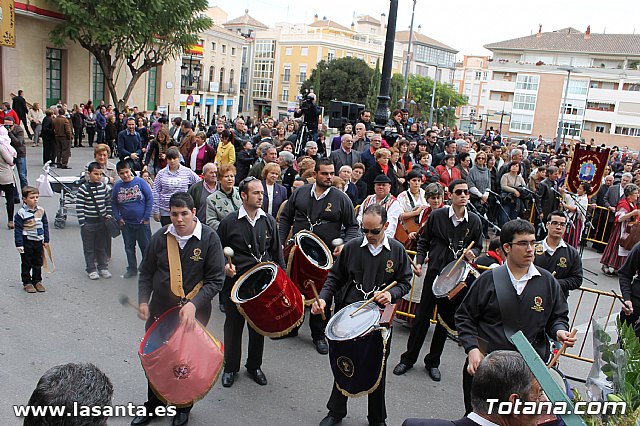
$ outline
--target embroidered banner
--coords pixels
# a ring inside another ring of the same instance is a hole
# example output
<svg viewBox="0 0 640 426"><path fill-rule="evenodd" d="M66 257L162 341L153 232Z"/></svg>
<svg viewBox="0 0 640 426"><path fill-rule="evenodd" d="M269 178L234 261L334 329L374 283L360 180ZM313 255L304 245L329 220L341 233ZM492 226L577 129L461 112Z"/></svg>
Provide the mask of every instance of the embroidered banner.
<svg viewBox="0 0 640 426"><path fill-rule="evenodd" d="M598 146L595 150L576 145L570 169L567 176L567 184L571 192L575 192L582 181L591 184L591 190L588 196L590 197L597 192L601 184L603 175L606 167L610 152L610 149L601 149Z"/></svg>
<svg viewBox="0 0 640 426"><path fill-rule="evenodd" d="M0 46L15 47L15 17L14 0L0 0Z"/></svg>

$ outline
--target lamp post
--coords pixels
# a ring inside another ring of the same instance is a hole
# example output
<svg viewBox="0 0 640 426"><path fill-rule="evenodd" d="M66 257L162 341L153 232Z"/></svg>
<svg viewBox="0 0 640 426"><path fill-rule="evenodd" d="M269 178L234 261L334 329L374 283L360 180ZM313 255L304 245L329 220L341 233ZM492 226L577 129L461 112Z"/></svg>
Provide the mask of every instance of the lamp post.
<svg viewBox="0 0 640 426"><path fill-rule="evenodd" d="M186 83L184 89L189 96L195 88L196 94L199 89L199 83L201 67L199 62L194 63L193 59L193 55L189 55L188 66L183 63L181 66L182 83ZM190 110L188 107L186 110L186 116L187 120L190 120Z"/></svg>
<svg viewBox="0 0 640 426"><path fill-rule="evenodd" d="M391 73L393 62L393 55L396 27L398 4L398 0L390 0L389 14L386 33L385 46L381 79L380 89L378 97L378 105L375 114L375 122L377 127L384 128L388 120L389 101L390 99L389 95L391 80Z"/></svg>
<svg viewBox="0 0 640 426"><path fill-rule="evenodd" d="M429 122L429 127L433 127L433 123L432 119L433 117L434 103L436 90L437 80L438 66L436 63L435 68L435 72L434 76L432 92L430 109Z"/></svg>
<svg viewBox="0 0 640 426"><path fill-rule="evenodd" d="M413 4L409 35L409 38L407 51L406 64L404 74L404 81L402 101L402 107L404 108L407 102L407 95L408 83L409 69L411 57L411 51L413 34L413 30L415 10L417 0L413 0Z"/></svg>
<svg viewBox="0 0 640 426"><path fill-rule="evenodd" d="M563 128L564 122L564 114L566 107L566 103L570 81L570 77L572 72L579 73L580 71L571 66L569 66L556 68L562 71L567 71L567 79L564 94L563 100L561 106L561 116L557 131L556 143L555 148L556 152L559 150L561 143L565 143L564 142L565 133Z"/></svg>

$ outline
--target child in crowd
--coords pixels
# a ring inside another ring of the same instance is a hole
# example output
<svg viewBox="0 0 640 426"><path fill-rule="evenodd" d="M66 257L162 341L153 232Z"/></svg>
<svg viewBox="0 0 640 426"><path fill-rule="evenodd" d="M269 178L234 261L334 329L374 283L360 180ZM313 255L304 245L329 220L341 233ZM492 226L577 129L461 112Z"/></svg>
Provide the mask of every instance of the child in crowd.
<svg viewBox="0 0 640 426"><path fill-rule="evenodd" d="M154 183L153 179L150 176L150 175L149 171L145 168L140 173L140 178L141 178L148 184L151 189L153 189Z"/></svg>
<svg viewBox="0 0 640 426"><path fill-rule="evenodd" d="M104 223L104 218L111 214L111 198L109 189L102 179L102 166L96 162L91 162L87 168L87 181L80 186L76 199L76 207L78 220L81 228L81 235L86 266L86 272L91 280L96 280L100 278L111 278L111 274L108 269L107 246L107 240L110 236Z"/></svg>
<svg viewBox="0 0 640 426"><path fill-rule="evenodd" d="M26 186L22 189L23 201L23 207L15 214L14 221L15 226L14 231L14 236L16 248L21 257L21 276L25 292L30 293L45 292L46 290L42 283L43 248L48 247L49 241L49 233L47 216L44 207L38 206L39 194L38 188Z"/></svg>

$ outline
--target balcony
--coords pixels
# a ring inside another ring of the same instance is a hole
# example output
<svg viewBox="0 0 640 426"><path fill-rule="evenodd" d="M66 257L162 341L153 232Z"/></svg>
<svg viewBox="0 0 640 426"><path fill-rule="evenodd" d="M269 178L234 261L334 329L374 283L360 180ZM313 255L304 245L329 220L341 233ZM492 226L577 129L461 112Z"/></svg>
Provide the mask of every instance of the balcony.
<svg viewBox="0 0 640 426"><path fill-rule="evenodd" d="M202 89L201 84L200 77L187 76L183 75L181 78L181 91L185 92L192 91L199 91Z"/></svg>
<svg viewBox="0 0 640 426"><path fill-rule="evenodd" d="M245 81L241 81L240 84L240 90L243 91L247 90L248 86L248 83Z"/></svg>
<svg viewBox="0 0 640 426"><path fill-rule="evenodd" d="M231 83L219 83L219 88L218 92L221 93L227 93L232 94L236 93L237 87L237 86Z"/></svg>

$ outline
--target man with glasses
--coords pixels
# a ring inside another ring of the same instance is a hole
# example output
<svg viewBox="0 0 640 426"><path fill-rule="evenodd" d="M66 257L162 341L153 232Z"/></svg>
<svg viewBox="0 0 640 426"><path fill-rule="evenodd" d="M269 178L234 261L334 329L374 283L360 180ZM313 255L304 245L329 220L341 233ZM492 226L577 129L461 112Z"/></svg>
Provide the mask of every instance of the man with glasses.
<svg viewBox="0 0 640 426"><path fill-rule="evenodd" d="M578 250L566 244L563 238L568 226L573 226L569 224L566 214L560 211L555 211L550 214L550 217L546 224L547 233L547 237L535 246L535 257L534 264L539 267L543 268L552 273L558 282L566 298L569 296L569 291L577 289L582 285L583 277L582 262Z"/></svg>
<svg viewBox="0 0 640 426"><path fill-rule="evenodd" d="M377 303L383 306L398 300L410 290L412 276L408 257L404 248L398 241L388 237L385 231L389 224L386 210L382 206L375 204L366 208L363 215L361 231L365 235L354 239L347 243L330 271L320 295L320 300L312 305L312 313L317 315L330 304L331 298L336 297L336 311L354 302L365 300L373 295ZM385 387L386 367L385 365L378 388L368 395L368 425L386 425ZM339 423L347 414L347 396L343 395L334 382L327 407L330 413L321 421L320 426L332 426ZM396 286L384 292L379 291L396 280ZM390 337L387 343L386 356L390 351Z"/></svg>
<svg viewBox="0 0 640 426"><path fill-rule="evenodd" d="M442 153L443 151L442 145L438 142L437 132L433 130L428 130L426 133L427 150L431 155L433 159L438 155Z"/></svg>
<svg viewBox="0 0 640 426"><path fill-rule="evenodd" d="M516 219L506 223L501 230L500 241L507 258L505 264L481 275L470 288L465 298L456 312L455 319L460 341L468 355L463 371L463 387L466 413L471 412L470 392L474 374L485 355L497 350L515 350L515 347L509 338L520 329L543 360L548 361L550 353L549 339L553 339L572 347L576 339L569 336L568 305L561 288L550 272L533 264L535 257L535 231L532 224L521 219Z"/></svg>
<svg viewBox="0 0 640 426"><path fill-rule="evenodd" d="M434 307L438 306L438 312L445 323L454 326L453 316L462 296L451 301L447 298L436 298L433 292L433 283L444 267L464 254L466 261L473 261L482 249L482 222L476 214L468 211L466 206L469 201L469 191L467 182L459 179L451 182L448 189L451 195L451 205L447 208L441 208L431 212L427 220L424 230L419 239L416 259L417 267L414 271L419 277L422 273L423 263L428 262L421 298L407 344L407 351L401 355L400 363L394 368L394 374L401 375L408 371L416 363L430 326L430 320ZM441 374L438 368L446 340L447 330L439 322L434 332L429 353L424 359L425 367L433 381L441 381ZM473 248L465 253L465 249L473 242Z"/></svg>
<svg viewBox="0 0 640 426"><path fill-rule="evenodd" d="M333 162L327 158L322 158L316 162L314 173L315 183L306 185L293 192L280 216L279 229L280 241L284 244L289 241L290 237L302 230L307 230L312 232L322 240L328 247L332 247L333 239L343 238L345 243L358 236L358 227L352 203L348 196L337 188L332 187L332 183L335 173ZM319 315L311 315L309 321L313 342L318 352L324 355L328 353L328 348L325 338L324 332L327 322ZM334 249L334 256L338 256L344 245L340 245ZM298 335L298 328L286 335L290 338ZM328 306L324 315L328 318L331 313ZM345 236L341 236L343 227Z"/></svg>

